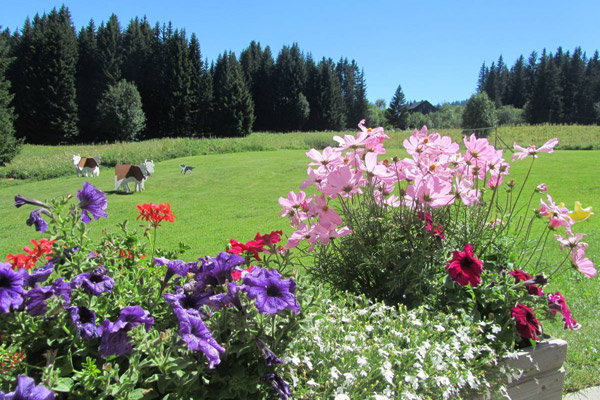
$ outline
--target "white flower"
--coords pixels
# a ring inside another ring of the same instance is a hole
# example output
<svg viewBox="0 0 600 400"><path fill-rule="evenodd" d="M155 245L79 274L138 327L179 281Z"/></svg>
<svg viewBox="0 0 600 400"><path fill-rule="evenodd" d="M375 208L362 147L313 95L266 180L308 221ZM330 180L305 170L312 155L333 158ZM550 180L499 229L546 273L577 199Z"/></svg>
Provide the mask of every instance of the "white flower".
<svg viewBox="0 0 600 400"><path fill-rule="evenodd" d="M350 385L351 385L356 381L356 377L351 373L345 373L343 374L346 380L345 384Z"/></svg>
<svg viewBox="0 0 600 400"><path fill-rule="evenodd" d="M374 326L368 325L365 328L365 330L368 332L372 332L374 328L372 327Z"/></svg>
<svg viewBox="0 0 600 400"><path fill-rule="evenodd" d="M315 380L311 378L308 382L307 380L307 385L313 387L319 387L320 385L314 381Z"/></svg>
<svg viewBox="0 0 600 400"><path fill-rule="evenodd" d="M364 357L360 356L357 359L357 364L362 367L368 364L368 360Z"/></svg>
<svg viewBox="0 0 600 400"><path fill-rule="evenodd" d="M332 367L331 372L331 377L333 380L337 380L341 374L341 373L336 367Z"/></svg>
<svg viewBox="0 0 600 400"><path fill-rule="evenodd" d="M376 400L392 400L387 396L378 394L374 394L374 395L373 399Z"/></svg>
<svg viewBox="0 0 600 400"><path fill-rule="evenodd" d="M346 394L340 393L335 396L334 400L352 400Z"/></svg>

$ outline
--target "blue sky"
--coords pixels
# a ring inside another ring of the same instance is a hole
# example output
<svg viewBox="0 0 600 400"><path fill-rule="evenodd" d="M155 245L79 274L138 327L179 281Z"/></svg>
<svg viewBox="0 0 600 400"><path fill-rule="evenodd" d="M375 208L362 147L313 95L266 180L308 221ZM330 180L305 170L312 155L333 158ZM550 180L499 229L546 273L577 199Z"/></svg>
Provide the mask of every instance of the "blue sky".
<svg viewBox="0 0 600 400"><path fill-rule="evenodd" d="M93 19L98 25L114 12L124 28L132 17L146 15L151 23L172 21L174 28L185 28L188 33L195 32L199 38L203 55L213 60L226 49L238 53L253 40L269 45L275 54L283 45L297 42L302 50L312 53L314 58L330 57L337 61L342 56L355 60L364 69L370 102L382 97L387 103L400 83L408 100L426 99L434 103L466 99L475 91L478 72L484 60L488 65L502 54L509 67L521 53L526 56L533 50L540 52L544 47L553 52L559 46L572 51L577 45L590 55L600 47L600 25L597 19L600 14L600 2L595 0L577 1L460 1L347 1L307 0L232 1L172 0L167 1L107 0L100 1L73 0L64 2L71 12L77 30ZM1 0L0 25L13 29L22 27L25 18L47 12L63 3L52 0Z"/></svg>

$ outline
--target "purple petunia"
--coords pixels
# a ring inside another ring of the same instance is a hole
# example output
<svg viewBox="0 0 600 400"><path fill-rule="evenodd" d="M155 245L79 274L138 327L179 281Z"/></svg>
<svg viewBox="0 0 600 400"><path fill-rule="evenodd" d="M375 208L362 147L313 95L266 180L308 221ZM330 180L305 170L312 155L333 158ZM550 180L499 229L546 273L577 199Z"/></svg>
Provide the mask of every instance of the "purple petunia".
<svg viewBox="0 0 600 400"><path fill-rule="evenodd" d="M294 295L296 288L296 282L292 279L281 279L280 273L275 270L268 270L256 267L250 273L246 274L243 280L243 288L248 298L255 299L255 305L260 313L274 314L284 309L289 308L297 314L300 308Z"/></svg>
<svg viewBox="0 0 600 400"><path fill-rule="evenodd" d="M23 275L23 287L34 287L37 283L41 283L46 281L53 271L53 262L49 262L42 267L35 269L31 273Z"/></svg>
<svg viewBox="0 0 600 400"><path fill-rule="evenodd" d="M26 204L34 205L40 207L46 208L50 207L48 205L37 200L29 199L24 197L20 195L16 195L15 197L15 201L14 206L18 208Z"/></svg>
<svg viewBox="0 0 600 400"><path fill-rule="evenodd" d="M183 277L185 277L190 269L190 265L180 260L169 260L163 257L157 258L155 256L154 261L155 265L159 266L166 265L167 267L167 272L163 281L163 285L167 283L173 275L177 275Z"/></svg>
<svg viewBox="0 0 600 400"><path fill-rule="evenodd" d="M106 267L100 266L91 273L83 273L76 276L73 280L73 287L77 287L81 286L86 293L98 296L103 293L107 292L108 293L112 292L114 285L114 280L110 277L106 275L107 271Z"/></svg>
<svg viewBox="0 0 600 400"><path fill-rule="evenodd" d="M23 282L24 268L17 271L13 271L10 264L6 263L0 263L0 312L5 314L10 312L11 307L14 309L18 308L23 302L24 291L22 288Z"/></svg>
<svg viewBox="0 0 600 400"><path fill-rule="evenodd" d="M243 310L243 306L239 297L239 291L241 290L241 286L234 282L227 284L228 291L225 293L221 293L210 297L211 306L216 310L217 310L224 306L235 306L239 311Z"/></svg>
<svg viewBox="0 0 600 400"><path fill-rule="evenodd" d="M17 378L17 387L15 392L5 394L0 391L0 400L54 400L55 394L48 389L40 385L35 387L35 381L31 378L20 374Z"/></svg>
<svg viewBox="0 0 600 400"><path fill-rule="evenodd" d="M108 215L106 211L107 205L107 199L105 193L95 187L87 182L84 182L83 190L78 190L77 198L80 202L79 207L81 210L81 218L82 222L87 223L91 222L90 214L96 221L101 217L107 217Z"/></svg>
<svg viewBox="0 0 600 400"><path fill-rule="evenodd" d="M37 286L27 292L25 298L25 304L30 316L38 316L47 313L47 305L46 300L53 296L62 297L65 304L69 304L72 289L70 283L64 282L64 278L61 277L54 282L51 286Z"/></svg>
<svg viewBox="0 0 600 400"><path fill-rule="evenodd" d="M90 339L95 338L100 336L100 333L96 324L96 316L93 311L85 307L77 306L72 306L65 309L71 314L71 318L77 329L79 335L84 339Z"/></svg>
<svg viewBox="0 0 600 400"><path fill-rule="evenodd" d="M47 215L51 215L47 210L42 208L39 208L34 210L30 213L30 217L27 219L26 224L28 226L35 226L36 231L44 233L47 229L48 225L46 221L41 217L41 212Z"/></svg>
<svg viewBox="0 0 600 400"><path fill-rule="evenodd" d="M217 286L232 281L232 273L235 267L242 265L246 261L243 257L233 254L225 252L221 252L216 258L208 257L200 260L201 265L201 270L196 279L200 282L202 286L208 286L206 285Z"/></svg>
<svg viewBox="0 0 600 400"><path fill-rule="evenodd" d="M282 400L287 400L291 394L290 388L288 383L284 380L276 373L266 373L262 378L261 376L261 381L270 384L275 390L278 394Z"/></svg>
<svg viewBox="0 0 600 400"><path fill-rule="evenodd" d="M149 312L143 309L139 306L128 306L121 310L120 316L114 323L109 320L104 320L98 331L102 337L100 347L100 354L104 359L111 355L120 355L129 354L133 348L128 339L127 333L137 326L143 324L147 332L154 323L154 319L149 316Z"/></svg>
<svg viewBox="0 0 600 400"><path fill-rule="evenodd" d="M269 349L265 343L261 340L257 338L256 337L255 341L262 355L266 362L266 365L270 367L271 366L276 363L282 363L283 361L277 357L273 351Z"/></svg>
<svg viewBox="0 0 600 400"><path fill-rule="evenodd" d="M187 345L190 350L201 351L205 354L209 362L208 368L212 369L220 363L219 353L224 353L225 349L219 345L213 337L208 329L204 324L199 313L192 311L187 311L180 307L175 307L174 312L179 321L179 333L182 339Z"/></svg>
<svg viewBox="0 0 600 400"><path fill-rule="evenodd" d="M190 309L198 311L200 310L202 306L210 304L210 298L213 293L209 292L200 291L186 292L180 288L174 294L170 293L164 294L165 301L173 307L180 307L184 309Z"/></svg>

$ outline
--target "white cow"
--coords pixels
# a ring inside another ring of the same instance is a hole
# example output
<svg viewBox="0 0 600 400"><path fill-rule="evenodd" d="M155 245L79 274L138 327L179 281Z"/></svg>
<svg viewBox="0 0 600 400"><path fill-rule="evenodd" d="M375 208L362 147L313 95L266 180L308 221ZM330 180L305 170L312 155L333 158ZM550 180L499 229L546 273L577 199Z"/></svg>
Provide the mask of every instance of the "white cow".
<svg viewBox="0 0 600 400"><path fill-rule="evenodd" d="M90 177L99 175L100 156L88 157L82 157L79 155L73 155L72 161L76 169L77 176L83 176L88 177L88 173Z"/></svg>
<svg viewBox="0 0 600 400"><path fill-rule="evenodd" d="M145 160L144 162L138 165L126 164L117 164L115 167L115 191L119 191L119 188L123 188L126 192L130 192L129 182L135 182L135 191L144 191L144 183L146 179L154 173L154 164L152 160L149 161Z"/></svg>

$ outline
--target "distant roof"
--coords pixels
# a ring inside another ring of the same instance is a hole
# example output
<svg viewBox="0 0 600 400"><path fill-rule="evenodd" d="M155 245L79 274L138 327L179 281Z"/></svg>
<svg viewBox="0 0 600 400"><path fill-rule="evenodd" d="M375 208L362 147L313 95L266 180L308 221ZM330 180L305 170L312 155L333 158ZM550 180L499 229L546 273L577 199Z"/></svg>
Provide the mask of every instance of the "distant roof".
<svg viewBox="0 0 600 400"><path fill-rule="evenodd" d="M433 107L435 108L431 103L426 100L422 101L421 101L413 103L409 105L408 106L408 110L416 109L422 107L420 106L428 105L429 107Z"/></svg>

